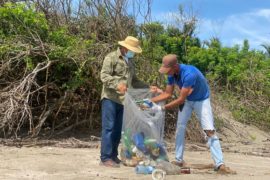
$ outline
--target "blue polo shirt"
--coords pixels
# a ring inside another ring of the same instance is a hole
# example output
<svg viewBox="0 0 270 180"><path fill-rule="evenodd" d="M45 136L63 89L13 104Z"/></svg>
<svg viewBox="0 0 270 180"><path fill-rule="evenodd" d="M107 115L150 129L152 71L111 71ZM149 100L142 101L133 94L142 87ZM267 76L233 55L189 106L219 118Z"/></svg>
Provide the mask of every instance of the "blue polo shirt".
<svg viewBox="0 0 270 180"><path fill-rule="evenodd" d="M182 87L186 88L190 87L194 90L193 91L188 97L187 95L187 100L192 101L199 101L204 100L208 98L210 93L209 87L206 79L202 73L194 66L191 65L179 64L180 71L178 75L177 73L177 76L173 76L169 75L168 78L168 85L178 85L181 90Z"/></svg>

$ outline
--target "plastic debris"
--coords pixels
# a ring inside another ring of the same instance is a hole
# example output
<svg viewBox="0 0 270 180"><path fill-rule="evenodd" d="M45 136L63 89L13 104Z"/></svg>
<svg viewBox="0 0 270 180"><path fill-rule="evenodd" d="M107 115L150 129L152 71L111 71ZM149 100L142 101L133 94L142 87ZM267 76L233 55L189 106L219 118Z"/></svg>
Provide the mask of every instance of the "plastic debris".
<svg viewBox="0 0 270 180"><path fill-rule="evenodd" d="M154 169L154 168L155 167L151 166L137 165L135 169L135 172L138 174L152 174L152 173Z"/></svg>
<svg viewBox="0 0 270 180"><path fill-rule="evenodd" d="M152 173L152 179L155 180L164 180L166 175L166 172L163 170L159 169L155 169Z"/></svg>

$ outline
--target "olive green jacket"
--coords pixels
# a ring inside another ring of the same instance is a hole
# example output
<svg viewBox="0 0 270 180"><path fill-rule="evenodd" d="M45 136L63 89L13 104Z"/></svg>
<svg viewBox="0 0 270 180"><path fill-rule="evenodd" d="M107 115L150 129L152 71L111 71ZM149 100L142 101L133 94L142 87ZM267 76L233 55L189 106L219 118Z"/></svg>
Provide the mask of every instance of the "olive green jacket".
<svg viewBox="0 0 270 180"><path fill-rule="evenodd" d="M101 99L106 98L120 104L123 104L124 99L124 95L121 95L117 90L117 85L120 83L125 83L127 86L127 88L148 88L148 85L138 80L135 73L135 65L132 59L129 59L128 64L122 56L119 47L117 50L108 54L105 58L103 62L103 64L101 72L101 80L103 84L102 94L101 95Z"/></svg>

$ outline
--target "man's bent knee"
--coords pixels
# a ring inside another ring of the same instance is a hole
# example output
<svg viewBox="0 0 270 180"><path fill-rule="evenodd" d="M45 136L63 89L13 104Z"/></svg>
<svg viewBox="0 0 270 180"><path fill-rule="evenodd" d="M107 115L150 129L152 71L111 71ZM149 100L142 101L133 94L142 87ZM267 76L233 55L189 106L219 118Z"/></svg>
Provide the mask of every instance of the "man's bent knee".
<svg viewBox="0 0 270 180"><path fill-rule="evenodd" d="M215 130L204 130L204 131L208 137L212 137L215 133Z"/></svg>

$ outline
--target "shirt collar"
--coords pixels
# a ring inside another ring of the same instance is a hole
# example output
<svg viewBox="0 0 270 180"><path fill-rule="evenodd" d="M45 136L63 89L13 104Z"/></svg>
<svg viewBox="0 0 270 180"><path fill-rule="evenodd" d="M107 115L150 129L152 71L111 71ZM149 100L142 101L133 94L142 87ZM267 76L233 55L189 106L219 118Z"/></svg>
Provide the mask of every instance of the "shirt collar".
<svg viewBox="0 0 270 180"><path fill-rule="evenodd" d="M122 54L120 50L120 48L118 48L117 51L117 55L119 58L120 59L125 60L128 65L128 60L130 59L126 59Z"/></svg>
<svg viewBox="0 0 270 180"><path fill-rule="evenodd" d="M117 56L122 59L123 59L122 52L121 54L120 48L117 48Z"/></svg>

